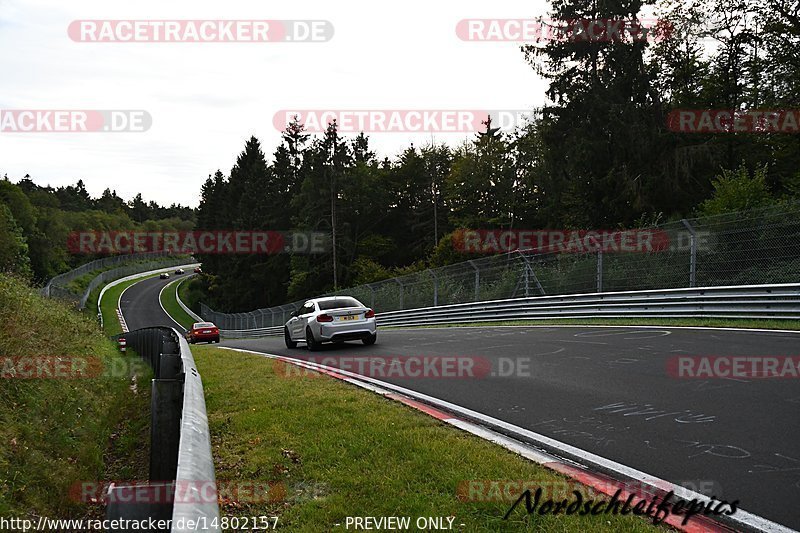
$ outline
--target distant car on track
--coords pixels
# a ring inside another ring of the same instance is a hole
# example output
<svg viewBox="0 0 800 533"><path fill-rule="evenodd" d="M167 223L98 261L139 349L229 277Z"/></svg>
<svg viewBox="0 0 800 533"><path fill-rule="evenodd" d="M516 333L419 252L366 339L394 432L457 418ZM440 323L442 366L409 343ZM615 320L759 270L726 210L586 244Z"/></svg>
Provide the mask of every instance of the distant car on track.
<svg viewBox="0 0 800 533"><path fill-rule="evenodd" d="M354 298L345 296L336 296L309 300L297 311L293 313L291 318L285 325L284 331L285 343L288 348L295 348L298 342L305 342L309 350L314 351L320 348L321 344L325 342L339 343L350 340L360 340L366 345L373 345L377 339L377 330L374 310L370 309Z"/></svg>
<svg viewBox="0 0 800 533"><path fill-rule="evenodd" d="M198 274L201 273L202 273L202 271L201 267L197 267L194 269L194 273Z"/></svg>
<svg viewBox="0 0 800 533"><path fill-rule="evenodd" d="M184 269L180 268L179 268L175 270L175 274L178 275L184 274L185 273Z"/></svg>
<svg viewBox="0 0 800 533"><path fill-rule="evenodd" d="M193 324L191 329L188 330L186 334L187 341L192 344L199 342L220 343L220 332L216 325L210 322L199 322Z"/></svg>
<svg viewBox="0 0 800 533"><path fill-rule="evenodd" d="M160 279L169 279L169 274L170 273L164 272L160 274Z"/></svg>

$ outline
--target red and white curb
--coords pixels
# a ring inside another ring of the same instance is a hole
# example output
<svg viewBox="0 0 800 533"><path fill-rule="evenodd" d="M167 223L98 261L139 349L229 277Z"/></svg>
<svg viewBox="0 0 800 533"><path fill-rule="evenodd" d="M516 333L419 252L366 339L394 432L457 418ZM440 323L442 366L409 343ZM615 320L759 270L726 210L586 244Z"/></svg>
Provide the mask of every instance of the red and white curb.
<svg viewBox="0 0 800 533"><path fill-rule="evenodd" d="M116 310L117 315L120 325L122 329L123 333L125 333L129 332L129 330L124 317L119 307L117 307Z"/></svg>
<svg viewBox="0 0 800 533"><path fill-rule="evenodd" d="M239 348L221 347L226 350L252 354L277 360L333 377L371 391L414 408L452 426L499 445L524 457L590 487L596 491L611 496L618 490L622 490L620 498L624 501L630 495L640 498L662 497L671 491L677 497L687 501L695 500L707 503L713 501L706 496L691 490L572 446L503 421L409 389L337 368L283 356ZM702 515L693 516L686 525L682 525L683 516L670 514L664 521L675 528L688 533L722 533L743 530L783 533L793 533L794 530L738 508L736 513L728 518L734 527L727 526ZM487 426L499 428L510 434L519 436L528 441L537 442L581 460L589 465L595 465L616 475L610 476L591 470L582 464L563 459L472 421L484 422ZM631 480L636 487L626 486L625 479Z"/></svg>

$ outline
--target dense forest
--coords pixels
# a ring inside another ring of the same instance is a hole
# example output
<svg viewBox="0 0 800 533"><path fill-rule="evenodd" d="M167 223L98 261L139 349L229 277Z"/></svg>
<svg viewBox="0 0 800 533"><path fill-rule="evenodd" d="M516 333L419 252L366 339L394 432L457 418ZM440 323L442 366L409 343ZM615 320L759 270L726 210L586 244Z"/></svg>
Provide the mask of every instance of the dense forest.
<svg viewBox="0 0 800 533"><path fill-rule="evenodd" d="M74 263L61 246L65 232L75 229L129 229L141 224L151 229L229 229L312 230L335 234L336 247L325 255L202 256L205 273L198 288L207 304L220 311L239 311L277 305L340 288L468 259L453 248L452 235L457 228L598 228L643 227L682 217L746 209L800 198L800 135L781 133L682 133L668 127L669 112L680 109L773 110L800 108L800 16L787 0L667 0L660 3L620 0L591 3L574 0L552 0L548 19L633 19L652 7L671 27L668 38L598 42L568 39L521 47L520 52L534 70L548 82L547 103L530 122L514 130L482 131L458 146L435 144L409 146L391 158L374 153L367 135L342 136L333 122L322 135L309 135L298 121L289 124L269 157L255 137L248 139L229 174L218 170L204 182L197 212L176 205L165 209L138 197L127 204L110 191L92 200L81 185L54 189L38 187L26 178L16 185L0 181L0 261L9 266L29 258L28 270L40 281ZM502 83L495 83L489 97L501 99Z"/></svg>
<svg viewBox="0 0 800 533"><path fill-rule="evenodd" d="M768 133L683 133L671 131L666 122L670 111L678 109L794 109L800 93L800 19L784 0L700 2L669 0L658 6L657 17L671 22L668 38L631 42L589 42L569 39L521 48L532 68L549 82L548 103L534 121L514 131L485 132L457 147L436 144L408 147L393 159L379 158L370 148L368 136L341 137L334 122L319 138L306 134L301 123L290 124L269 162L256 138L249 139L228 176L219 171L204 184L197 218L199 228L301 229L336 232L336 263L332 253L324 256L206 257L205 300L217 310L239 311L281 304L340 288L467 259L452 248L451 235L456 228L601 228L640 227L685 216L754 208L800 196L800 135ZM550 19L629 19L639 16L645 3L616 0L599 3L553 0ZM502 92L502 82L491 89Z"/></svg>
<svg viewBox="0 0 800 533"><path fill-rule="evenodd" d="M76 184L56 188L38 185L27 175L14 184L6 175L0 182L0 271L8 271L24 277L37 284L44 283L53 276L96 258L92 256L70 254L68 247L68 236L72 231L93 230L123 230L144 229L150 231L185 230L193 229L195 222L195 210L175 204L165 208L152 201L145 202L140 193L128 203L107 188L99 198L92 198L81 179Z"/></svg>

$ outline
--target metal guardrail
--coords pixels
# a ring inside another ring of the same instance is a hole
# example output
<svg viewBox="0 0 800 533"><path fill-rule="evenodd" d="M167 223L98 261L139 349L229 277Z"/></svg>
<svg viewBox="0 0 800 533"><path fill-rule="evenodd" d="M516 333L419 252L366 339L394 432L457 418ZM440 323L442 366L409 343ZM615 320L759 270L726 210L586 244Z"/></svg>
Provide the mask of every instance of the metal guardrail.
<svg viewBox="0 0 800 533"><path fill-rule="evenodd" d="M123 494L130 494L132 486L112 485L109 490L106 518L172 520L171 532L192 530L190 524L202 524L203 531L219 531L219 511L210 436L202 382L188 344L181 334L173 328L155 327L136 330L119 336L126 340L127 347L132 349L153 368L151 408L151 450L148 488L161 494L167 493L167 501L131 503ZM182 498L175 498L176 488L181 491Z"/></svg>
<svg viewBox="0 0 800 533"><path fill-rule="evenodd" d="M79 309L84 309L91 292L105 282L113 280L130 275L164 267L164 268L181 265L187 262L187 257L176 257L171 254L159 253L155 254L134 254L122 256L115 256L114 261L109 263L104 263L100 260L85 264L74 270L53 278L41 291L44 296L62 299L74 302ZM132 261L136 262L102 272L92 279L82 294L76 293L67 288L66 284L80 276L111 264L123 263ZM151 261L140 261L149 257Z"/></svg>
<svg viewBox="0 0 800 533"><path fill-rule="evenodd" d="M194 312L184 303L180 297L179 291L180 285L196 274L191 274L178 283L175 289L176 293L176 299L180 307L194 320L198 322L202 322L203 321L202 317L201 317Z"/></svg>
<svg viewBox="0 0 800 533"><path fill-rule="evenodd" d="M101 303L106 291L121 283L135 279L145 277L149 275L169 271L176 266L179 266L185 268L193 268L200 265L200 263L191 263L193 264L181 265L171 265L171 266L149 271L139 272L116 279L106 284L98 295L96 303L100 328L105 327L101 310ZM116 308L117 315L121 324L123 324L123 331L128 332L124 325L124 319L121 314L119 308Z"/></svg>
<svg viewBox="0 0 800 533"><path fill-rule="evenodd" d="M490 322L512 320L539 320L565 318L706 318L800 319L800 282L786 284L754 285L633 291L533 297L458 304L380 313L376 315L379 326L412 326ZM283 334L283 326L243 330L221 330L222 337L229 338L263 337Z"/></svg>
<svg viewBox="0 0 800 533"><path fill-rule="evenodd" d="M786 202L779 206L669 222L638 230L655 231L662 246L646 251L646 246L635 252L584 246L579 239L570 239L571 245L562 253L559 247L536 246L533 239L519 242L522 249L471 259L464 261L323 294L307 294L305 298L340 295L353 296L379 313L519 298L668 289L792 283L800 281L800 202ZM282 326L292 312L300 308L305 299L278 306L237 313L222 313L201 304L200 316L226 330L241 330ZM453 252L481 249L487 252L502 252L502 237L497 237L497 247L482 248L463 234L452 241Z"/></svg>
<svg viewBox="0 0 800 533"><path fill-rule="evenodd" d="M132 261L144 259L150 259L172 255L170 252L153 252L149 253L141 253L110 256L94 260L79 266L67 272L58 275L52 278L41 290L42 295L48 297L57 295L50 294L53 287L64 290L64 287L73 280L87 273L104 268L111 265L126 263Z"/></svg>

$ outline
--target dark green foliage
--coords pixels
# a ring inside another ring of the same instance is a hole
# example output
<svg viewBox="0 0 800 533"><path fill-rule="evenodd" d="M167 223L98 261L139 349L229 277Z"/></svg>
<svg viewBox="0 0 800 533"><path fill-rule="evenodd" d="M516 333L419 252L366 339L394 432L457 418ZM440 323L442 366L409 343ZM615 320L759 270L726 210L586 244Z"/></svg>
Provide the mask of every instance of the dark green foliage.
<svg viewBox="0 0 800 533"><path fill-rule="evenodd" d="M67 247L69 234L77 230L111 231L145 229L149 231L194 229L194 209L174 204L164 208L153 202L145 203L140 193L128 204L113 191L107 188L100 197L95 199L90 196L81 180L74 186L54 188L35 184L28 174L16 184L5 178L0 183L0 270L9 270L30 278L34 283L44 283L53 276L97 258L93 256L69 254Z"/></svg>

